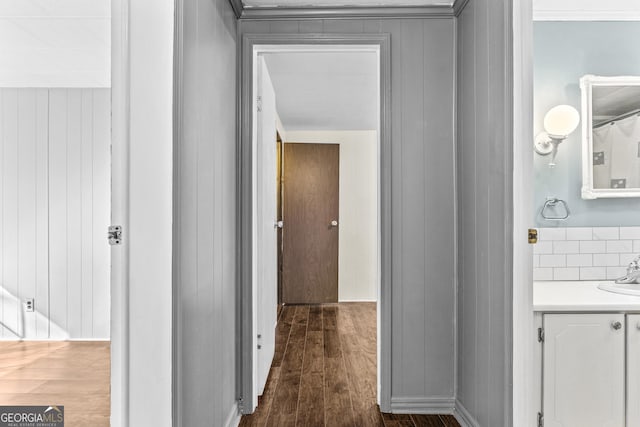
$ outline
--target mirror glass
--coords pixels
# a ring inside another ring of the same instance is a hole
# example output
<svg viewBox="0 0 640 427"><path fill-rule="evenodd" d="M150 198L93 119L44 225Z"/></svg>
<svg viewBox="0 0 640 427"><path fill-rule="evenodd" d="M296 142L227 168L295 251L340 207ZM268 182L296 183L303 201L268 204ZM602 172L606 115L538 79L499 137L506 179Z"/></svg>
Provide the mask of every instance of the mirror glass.
<svg viewBox="0 0 640 427"><path fill-rule="evenodd" d="M608 77L586 76L581 79L582 93L583 123L583 179L582 198L587 199L621 197L640 197L640 77Z"/></svg>

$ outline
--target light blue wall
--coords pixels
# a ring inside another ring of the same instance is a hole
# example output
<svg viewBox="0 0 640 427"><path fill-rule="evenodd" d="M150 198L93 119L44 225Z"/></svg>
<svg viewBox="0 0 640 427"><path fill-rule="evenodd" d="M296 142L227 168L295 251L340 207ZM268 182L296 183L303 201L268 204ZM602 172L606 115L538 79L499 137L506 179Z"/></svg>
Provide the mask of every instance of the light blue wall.
<svg viewBox="0 0 640 427"><path fill-rule="evenodd" d="M618 75L640 75L640 22L535 22L534 27L534 129L536 134L541 131L544 114L552 107L559 104L569 104L581 111L581 96L579 80L585 74L609 76ZM582 200L580 190L582 182L581 139L581 126L560 146L555 169L548 169L549 157L534 155L535 191L534 199L535 221L537 226L619 226L640 225L640 198L626 200L614 199ZM571 211L570 219L562 222L544 220L538 215L547 196L557 197L567 201Z"/></svg>

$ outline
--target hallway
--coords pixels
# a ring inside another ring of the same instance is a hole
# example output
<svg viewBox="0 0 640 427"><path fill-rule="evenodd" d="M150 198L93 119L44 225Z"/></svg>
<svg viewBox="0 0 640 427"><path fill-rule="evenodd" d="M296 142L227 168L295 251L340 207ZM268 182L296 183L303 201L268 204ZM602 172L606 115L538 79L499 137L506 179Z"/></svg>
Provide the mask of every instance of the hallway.
<svg viewBox="0 0 640 427"><path fill-rule="evenodd" d="M453 416L380 414L376 401L376 303L340 303L338 304L284 306L280 314L276 332L276 346L274 359L264 393L254 414L242 417L240 426L305 426L422 427L460 427Z"/></svg>

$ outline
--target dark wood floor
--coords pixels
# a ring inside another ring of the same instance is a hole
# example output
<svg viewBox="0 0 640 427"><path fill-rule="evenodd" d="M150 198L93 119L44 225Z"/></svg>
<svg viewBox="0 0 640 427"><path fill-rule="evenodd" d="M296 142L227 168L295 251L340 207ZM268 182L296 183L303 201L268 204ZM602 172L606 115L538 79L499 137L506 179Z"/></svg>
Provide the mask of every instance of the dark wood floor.
<svg viewBox="0 0 640 427"><path fill-rule="evenodd" d="M275 356L263 395L254 414L242 417L240 426L267 426L271 427L298 426L316 426L339 427L345 426L372 427L460 427L452 415L415 415L381 414L376 403L376 303L341 303L318 306L283 306L277 326Z"/></svg>

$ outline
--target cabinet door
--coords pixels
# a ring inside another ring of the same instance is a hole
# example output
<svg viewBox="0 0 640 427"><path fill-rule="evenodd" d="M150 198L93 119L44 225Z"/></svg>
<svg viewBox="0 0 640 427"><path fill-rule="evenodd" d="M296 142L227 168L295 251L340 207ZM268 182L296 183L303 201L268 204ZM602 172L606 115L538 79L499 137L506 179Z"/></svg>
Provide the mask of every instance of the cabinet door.
<svg viewBox="0 0 640 427"><path fill-rule="evenodd" d="M627 426L640 426L640 315L628 315L627 318L627 406Z"/></svg>
<svg viewBox="0 0 640 427"><path fill-rule="evenodd" d="M625 405L624 398L625 376L625 331L624 314L553 314L544 316L544 327L545 335L543 355L543 413L546 427L619 427L625 425Z"/></svg>

